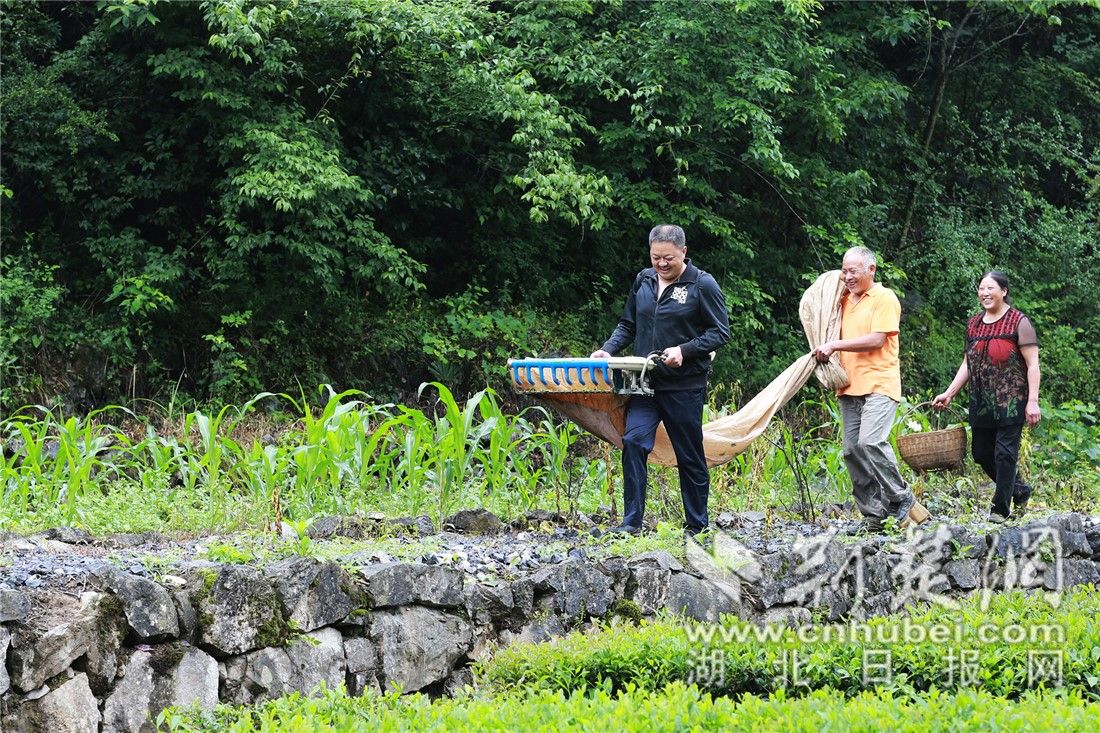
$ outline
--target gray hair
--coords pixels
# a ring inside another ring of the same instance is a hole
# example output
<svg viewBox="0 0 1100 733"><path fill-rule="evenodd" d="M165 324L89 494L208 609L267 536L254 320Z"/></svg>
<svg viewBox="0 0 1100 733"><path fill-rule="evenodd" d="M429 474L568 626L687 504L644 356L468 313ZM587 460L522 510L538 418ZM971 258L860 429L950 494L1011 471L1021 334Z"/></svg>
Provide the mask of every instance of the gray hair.
<svg viewBox="0 0 1100 733"><path fill-rule="evenodd" d="M846 256L852 254L858 256L862 263L866 266L877 265L877 261L876 256L873 251L866 247L860 246L856 246L851 248L846 252Z"/></svg>
<svg viewBox="0 0 1100 733"><path fill-rule="evenodd" d="M675 225L664 224L656 226L652 229L649 235L649 244L651 245L657 242L668 242L681 249L686 248L686 237L683 229Z"/></svg>

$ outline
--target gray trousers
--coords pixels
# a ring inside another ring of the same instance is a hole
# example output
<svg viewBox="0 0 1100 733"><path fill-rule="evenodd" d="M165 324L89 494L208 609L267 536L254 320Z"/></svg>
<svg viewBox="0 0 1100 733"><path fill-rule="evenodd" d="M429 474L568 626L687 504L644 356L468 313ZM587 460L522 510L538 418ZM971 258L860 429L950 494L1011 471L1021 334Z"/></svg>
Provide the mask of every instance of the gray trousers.
<svg viewBox="0 0 1100 733"><path fill-rule="evenodd" d="M911 489L900 474L889 439L898 403L883 394L873 393L865 396L839 396L843 428L843 455L853 486L853 497L858 508L865 517L884 518L897 512L912 496Z"/></svg>

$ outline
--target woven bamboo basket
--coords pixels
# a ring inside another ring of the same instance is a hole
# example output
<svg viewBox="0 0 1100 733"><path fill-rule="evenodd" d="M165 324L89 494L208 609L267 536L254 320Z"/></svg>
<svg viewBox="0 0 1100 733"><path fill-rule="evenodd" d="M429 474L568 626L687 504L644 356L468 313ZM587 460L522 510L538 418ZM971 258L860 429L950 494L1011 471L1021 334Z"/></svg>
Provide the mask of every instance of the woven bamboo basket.
<svg viewBox="0 0 1100 733"><path fill-rule="evenodd" d="M910 434L896 437L896 444L901 458L913 469L920 472L942 470L959 470L963 468L967 445L966 429L959 425L958 427ZM929 403L923 403L910 409L915 409Z"/></svg>

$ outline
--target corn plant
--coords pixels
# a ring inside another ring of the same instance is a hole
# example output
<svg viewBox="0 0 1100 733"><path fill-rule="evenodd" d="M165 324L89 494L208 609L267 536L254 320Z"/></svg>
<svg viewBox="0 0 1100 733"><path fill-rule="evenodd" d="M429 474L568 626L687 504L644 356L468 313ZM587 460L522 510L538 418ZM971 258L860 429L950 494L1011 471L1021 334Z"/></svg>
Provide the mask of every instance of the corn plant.
<svg viewBox="0 0 1100 733"><path fill-rule="evenodd" d="M424 508L435 482L435 477L439 472L437 465L440 459L440 454L434 450L434 425L421 411L402 407L402 411L408 419L408 429L403 435L396 469L390 480L391 494L399 498L399 504L410 508L410 513L420 513Z"/></svg>
<svg viewBox="0 0 1100 733"><path fill-rule="evenodd" d="M773 421L762 436L729 463L716 471L718 487L734 501L743 503L743 508L770 506L780 503L790 491L788 465L782 454L773 448L773 442L786 442L784 431L790 432L781 421Z"/></svg>
<svg viewBox="0 0 1100 733"><path fill-rule="evenodd" d="M421 412L400 408L397 415L383 411L386 416L360 444L358 463L358 483L360 487L376 484L390 488L389 477L396 472L402 453L402 440L397 437L403 435L403 429L416 419L410 414L404 414L401 410L415 413L426 420ZM386 409L395 407L387 404Z"/></svg>
<svg viewBox="0 0 1100 733"><path fill-rule="evenodd" d="M62 506L62 516L71 523L77 515L80 502L99 472L107 466L101 457L117 440L125 437L108 426L97 424L96 416L116 409L132 414L126 408L115 406L101 408L82 418L74 416L56 419L52 411L42 406L35 406L44 418L36 423L17 416L11 422L24 444L22 458L17 468L14 459L4 464L5 482L13 491L23 510L28 510L32 494L40 506ZM48 447L56 446L56 453L51 455Z"/></svg>
<svg viewBox="0 0 1100 733"><path fill-rule="evenodd" d="M438 403L444 407L444 414L435 420L434 440L438 453L435 463L435 477L438 500L437 504L438 516L441 523L452 496L463 489L465 481L474 461L477 446L482 436L491 430L493 424L484 422L477 424L475 418L478 413L478 407L488 390L482 390L469 399L464 408L460 408L453 395L447 387L438 382L423 383L418 390L419 398L427 387L435 388L438 394Z"/></svg>
<svg viewBox="0 0 1100 733"><path fill-rule="evenodd" d="M514 457L511 463L513 470L511 486L523 509L528 509L535 505L538 497L537 490L543 483L549 468L543 456L543 452L540 448L532 447L522 456ZM534 442L542 442L534 432L528 440Z"/></svg>
<svg viewBox="0 0 1100 733"><path fill-rule="evenodd" d="M303 506L312 509L330 489L338 489L352 473L355 443L360 439L355 430L362 424L356 411L363 403L359 400L344 401L348 396L365 394L357 390L348 390L337 394L328 384L319 389L329 397L317 415L303 392L299 402L285 394L279 395L294 405L301 416L300 443L292 449L291 458L295 468L293 485L294 499Z"/></svg>
<svg viewBox="0 0 1100 733"><path fill-rule="evenodd" d="M522 465L528 463L532 453L539 450L540 438L533 423L524 416L528 411L548 417L546 410L541 407L527 408L517 416L509 417L500 411L495 395L490 392L486 397L486 409L491 411L491 425L487 437L487 445L478 455L484 479L484 492L498 499L506 499L512 488L524 509L531 507L535 494L534 490L541 472L524 474Z"/></svg>
<svg viewBox="0 0 1100 733"><path fill-rule="evenodd" d="M579 429L573 422L557 422L548 415L540 423L541 435L546 437L538 441L538 447L545 458L547 469L550 472L555 494L555 505L558 512L562 512L562 490L569 494L572 482L573 457L569 449L575 442L580 433Z"/></svg>
<svg viewBox="0 0 1100 733"><path fill-rule="evenodd" d="M422 513L429 502L428 498L433 489L438 455L434 448L434 423L420 410L403 406L396 406L396 414L390 414L387 409L376 411L375 416L384 418L362 441L358 461L359 476L358 483L361 488L376 486L385 490L386 503L402 507L408 513Z"/></svg>
<svg viewBox="0 0 1100 733"><path fill-rule="evenodd" d="M268 503L273 502L277 493L291 481L290 470L291 456L284 450L280 450L276 445L264 445L256 440L248 451L242 453L240 459L234 464L232 474L236 483L245 487L252 498Z"/></svg>
<svg viewBox="0 0 1100 733"><path fill-rule="evenodd" d="M194 491L201 484L208 490L213 489L215 484L219 484L221 465L224 455L224 447L219 432L226 415L233 406L228 404L212 417L198 410L185 416L183 426L183 438L185 449L180 469L184 484L189 491ZM192 432L197 432L199 436L198 444L193 443Z"/></svg>
<svg viewBox="0 0 1100 733"><path fill-rule="evenodd" d="M22 454L15 453L9 458L5 458L3 463L4 495L5 502L14 501L19 504L19 508L24 514L29 510L32 495L43 499L37 490L38 484L43 484L43 491L50 491L49 482L44 481L44 468L47 462L44 456L50 431L51 421L51 412L44 410L45 418L37 421L27 415L15 415L6 422L6 431L9 441L16 439L22 442Z"/></svg>

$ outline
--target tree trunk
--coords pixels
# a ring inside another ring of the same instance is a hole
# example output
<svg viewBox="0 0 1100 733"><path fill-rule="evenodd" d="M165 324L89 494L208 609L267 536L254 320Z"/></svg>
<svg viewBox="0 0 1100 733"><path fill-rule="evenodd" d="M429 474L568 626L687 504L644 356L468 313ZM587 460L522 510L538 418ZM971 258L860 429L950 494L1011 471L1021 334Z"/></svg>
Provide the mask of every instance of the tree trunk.
<svg viewBox="0 0 1100 733"><path fill-rule="evenodd" d="M947 83L951 70L951 64L961 35L974 10L972 6L952 34L945 36L939 50L938 77L922 134L921 151L918 161L922 164L926 161L942 104ZM911 229L918 193L924 177L915 169L911 180L902 218L902 222L896 248L901 249L905 244Z"/></svg>

